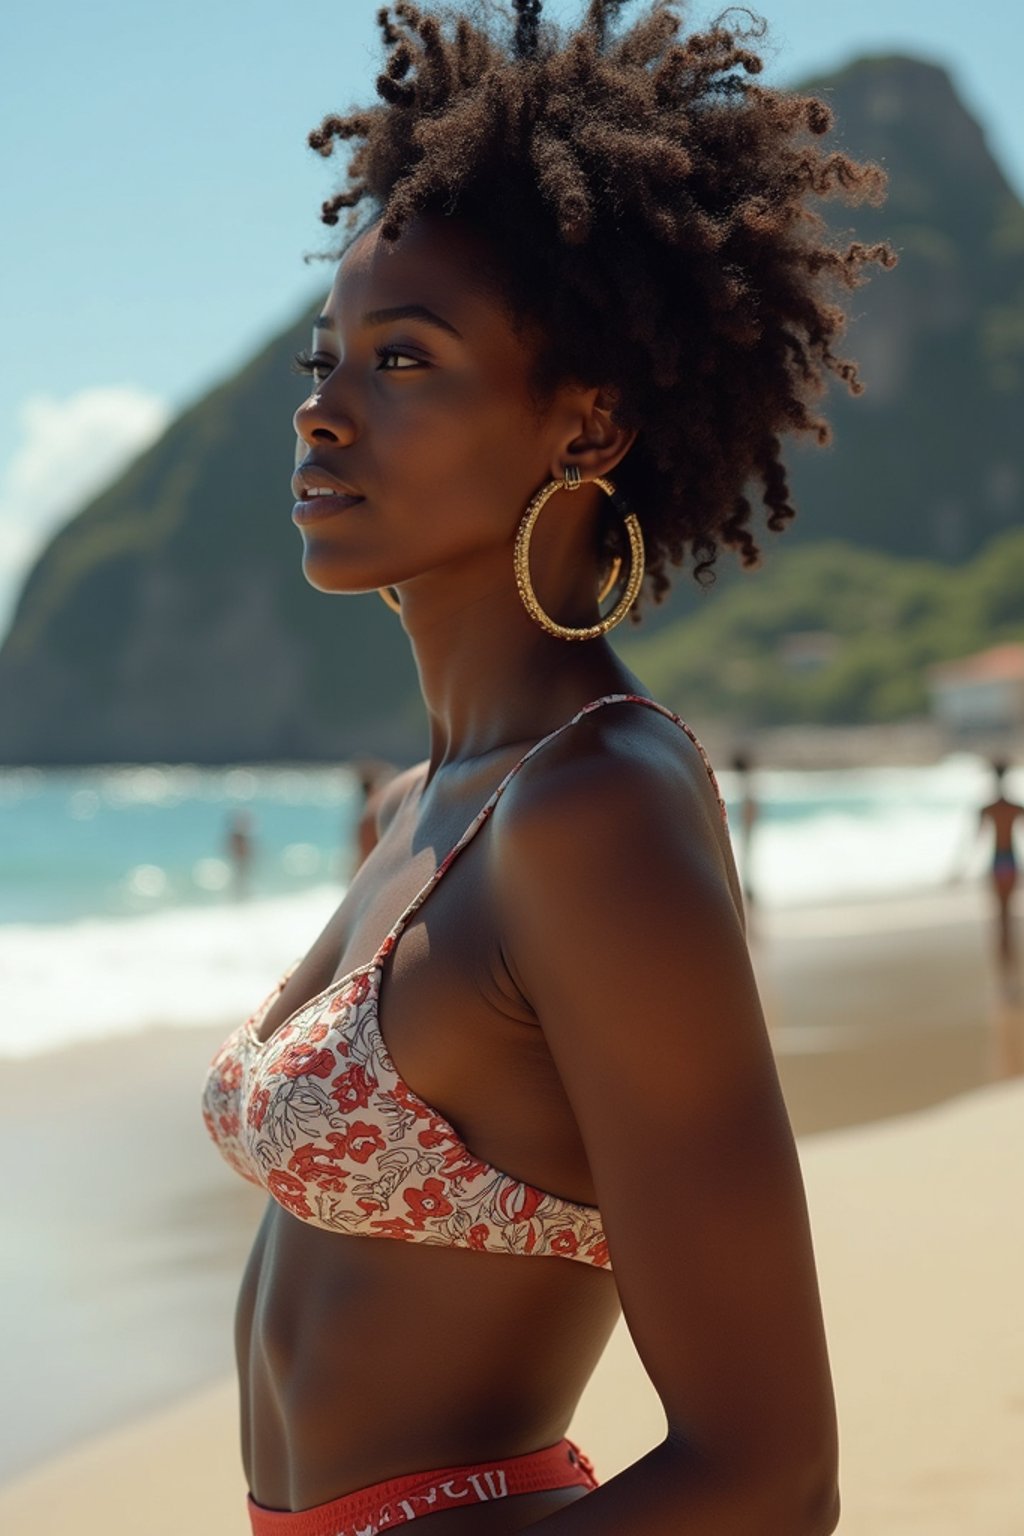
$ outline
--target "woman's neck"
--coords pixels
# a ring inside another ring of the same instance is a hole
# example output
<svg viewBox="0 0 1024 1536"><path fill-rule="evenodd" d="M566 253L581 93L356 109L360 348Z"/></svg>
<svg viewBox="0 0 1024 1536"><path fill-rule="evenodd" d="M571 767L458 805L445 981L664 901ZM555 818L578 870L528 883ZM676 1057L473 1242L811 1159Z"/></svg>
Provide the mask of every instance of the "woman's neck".
<svg viewBox="0 0 1024 1536"><path fill-rule="evenodd" d="M403 589L402 621L410 639L430 726L428 783L440 768L481 756L508 744L535 739L561 724L588 700L608 692L633 691L640 686L603 637L587 642L566 641L546 633L528 616L516 592L505 580L489 591L474 583L473 595L461 604L448 593L442 612L425 591Z"/></svg>

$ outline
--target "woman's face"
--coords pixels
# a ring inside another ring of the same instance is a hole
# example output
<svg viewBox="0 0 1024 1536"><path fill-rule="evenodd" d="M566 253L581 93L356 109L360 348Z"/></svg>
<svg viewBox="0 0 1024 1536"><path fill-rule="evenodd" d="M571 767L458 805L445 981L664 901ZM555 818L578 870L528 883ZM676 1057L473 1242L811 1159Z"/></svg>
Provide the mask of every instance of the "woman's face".
<svg viewBox="0 0 1024 1536"><path fill-rule="evenodd" d="M359 238L341 262L313 339L315 389L293 416L297 437L294 516L304 538L304 573L313 586L325 591L364 591L459 566L467 569L500 559L511 570L509 543L528 499L559 469L560 456L579 428L578 391L560 394L541 412L527 388L536 342L517 331L493 287L482 278L487 253L478 234L454 221L424 216L411 221L393 246L381 241L376 226ZM299 501L318 468L360 496L355 503Z"/></svg>

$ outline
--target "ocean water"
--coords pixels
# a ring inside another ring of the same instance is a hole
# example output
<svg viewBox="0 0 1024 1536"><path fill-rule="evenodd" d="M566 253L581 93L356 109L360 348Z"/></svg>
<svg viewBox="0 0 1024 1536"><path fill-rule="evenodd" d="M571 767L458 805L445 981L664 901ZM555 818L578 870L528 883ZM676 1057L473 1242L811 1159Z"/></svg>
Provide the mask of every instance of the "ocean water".
<svg viewBox="0 0 1024 1536"><path fill-rule="evenodd" d="M359 808L358 787L347 769L147 766L74 771L6 770L0 778L0 1056L33 1054L82 1039L137 1031L152 1025L231 1024L248 1015L288 963L306 951L341 899L351 865L351 839ZM820 932L822 921L871 923L871 900L938 891L960 860L968 876L981 874L988 854L987 840L976 836L977 806L990 796L991 775L982 759L959 753L934 766L811 772L760 771L753 776L760 811L750 849L749 875L763 910L785 912L792 923ZM247 891L237 892L225 841L229 820L241 811L249 816L253 851ZM719 775L742 865L736 778L725 769ZM1024 798L1024 772L1009 775L1009 791Z"/></svg>

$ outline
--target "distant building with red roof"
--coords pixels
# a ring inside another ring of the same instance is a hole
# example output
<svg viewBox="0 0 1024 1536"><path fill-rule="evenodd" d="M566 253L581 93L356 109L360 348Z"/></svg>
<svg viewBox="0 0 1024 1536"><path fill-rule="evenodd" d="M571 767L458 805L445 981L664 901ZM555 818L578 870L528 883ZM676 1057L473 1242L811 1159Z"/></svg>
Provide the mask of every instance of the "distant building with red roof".
<svg viewBox="0 0 1024 1536"><path fill-rule="evenodd" d="M927 683L933 712L939 720L957 730L992 729L1018 729L1024 727L1024 643L1010 641L952 662L935 665L926 670Z"/></svg>

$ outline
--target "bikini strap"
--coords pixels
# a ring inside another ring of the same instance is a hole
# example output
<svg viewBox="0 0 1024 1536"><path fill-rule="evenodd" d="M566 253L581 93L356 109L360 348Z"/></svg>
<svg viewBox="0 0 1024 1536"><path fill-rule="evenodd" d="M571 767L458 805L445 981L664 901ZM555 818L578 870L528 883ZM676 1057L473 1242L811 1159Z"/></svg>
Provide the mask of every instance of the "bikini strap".
<svg viewBox="0 0 1024 1536"><path fill-rule="evenodd" d="M383 958L394 946L408 921L423 903L454 861L488 819L507 786L528 761L543 747L586 715L607 704L621 702L635 702L651 707L676 723L688 736L700 754L716 796L724 825L728 828L727 812L712 765L703 747L689 726L677 715L659 703L642 695L621 693L603 696L586 704L569 720L536 742L511 768L421 889L403 911L382 942L377 958Z"/></svg>

